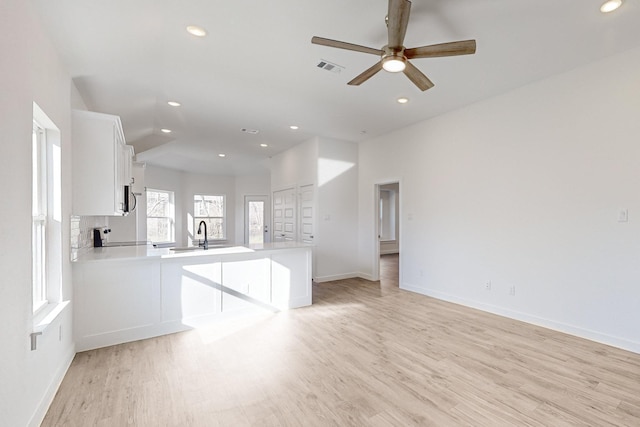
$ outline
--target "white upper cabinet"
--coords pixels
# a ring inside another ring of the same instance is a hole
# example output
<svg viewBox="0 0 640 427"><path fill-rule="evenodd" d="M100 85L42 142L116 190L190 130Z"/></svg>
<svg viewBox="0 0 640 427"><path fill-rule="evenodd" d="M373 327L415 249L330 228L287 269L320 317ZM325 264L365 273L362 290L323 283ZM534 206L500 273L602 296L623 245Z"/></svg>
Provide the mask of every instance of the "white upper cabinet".
<svg viewBox="0 0 640 427"><path fill-rule="evenodd" d="M127 146L119 117L111 115L85 111L73 110L72 121L73 207L72 211L74 215L110 216L123 215L124 199L124 185L131 185L133 146Z"/></svg>

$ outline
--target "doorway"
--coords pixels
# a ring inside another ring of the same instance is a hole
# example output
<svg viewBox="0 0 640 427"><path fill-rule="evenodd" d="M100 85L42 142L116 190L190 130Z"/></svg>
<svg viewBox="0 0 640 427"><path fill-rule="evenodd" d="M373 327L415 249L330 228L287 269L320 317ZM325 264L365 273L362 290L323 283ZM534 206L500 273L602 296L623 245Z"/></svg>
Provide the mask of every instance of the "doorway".
<svg viewBox="0 0 640 427"><path fill-rule="evenodd" d="M399 287L401 274L400 264L400 228L401 224L400 207L400 181L389 181L375 184L375 212L374 265L373 271L375 280L380 280L382 286Z"/></svg>
<svg viewBox="0 0 640 427"><path fill-rule="evenodd" d="M270 211L268 203L268 196L245 196L245 236L244 238L245 244L258 244L267 243L271 241L269 229L270 219Z"/></svg>

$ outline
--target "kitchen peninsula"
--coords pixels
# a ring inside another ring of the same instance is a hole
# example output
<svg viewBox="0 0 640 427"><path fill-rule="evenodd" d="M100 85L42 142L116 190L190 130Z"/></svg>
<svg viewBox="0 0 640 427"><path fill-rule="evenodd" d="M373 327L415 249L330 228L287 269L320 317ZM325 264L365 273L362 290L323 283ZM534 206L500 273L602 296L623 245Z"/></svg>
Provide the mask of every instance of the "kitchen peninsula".
<svg viewBox="0 0 640 427"><path fill-rule="evenodd" d="M230 317L261 312L274 312L311 305L312 263L312 247L296 241L255 245L222 247L205 250L174 251L166 248L156 249L149 245L139 246L94 248L75 256L73 260L74 296L74 324L77 351L81 351L182 331Z"/></svg>

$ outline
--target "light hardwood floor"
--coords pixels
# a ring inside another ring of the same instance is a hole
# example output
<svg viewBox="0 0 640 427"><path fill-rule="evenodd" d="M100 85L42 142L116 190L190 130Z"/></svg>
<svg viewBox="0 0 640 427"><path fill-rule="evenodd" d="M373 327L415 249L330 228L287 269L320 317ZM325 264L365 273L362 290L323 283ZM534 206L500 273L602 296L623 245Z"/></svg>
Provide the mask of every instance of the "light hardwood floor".
<svg viewBox="0 0 640 427"><path fill-rule="evenodd" d="M384 258L381 283L352 279L314 285L314 303L311 307L221 323L211 327L77 354L42 426L332 426L370 425L375 426L640 426L640 355L408 292L397 288L397 274L384 269L394 268L392 258Z"/></svg>

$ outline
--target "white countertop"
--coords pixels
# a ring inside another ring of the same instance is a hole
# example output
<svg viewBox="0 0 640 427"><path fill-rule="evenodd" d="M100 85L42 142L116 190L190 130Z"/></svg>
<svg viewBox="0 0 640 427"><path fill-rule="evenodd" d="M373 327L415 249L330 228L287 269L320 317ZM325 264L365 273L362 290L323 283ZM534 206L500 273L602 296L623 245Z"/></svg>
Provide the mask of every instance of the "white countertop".
<svg viewBox="0 0 640 427"><path fill-rule="evenodd" d="M151 245L88 248L72 252L71 262L86 262L110 260L134 260L175 258L247 253L272 250L280 250L302 248L309 248L313 245L299 242L277 242L275 243L270 243L221 247L211 247L205 250L174 251L168 248L155 248Z"/></svg>

